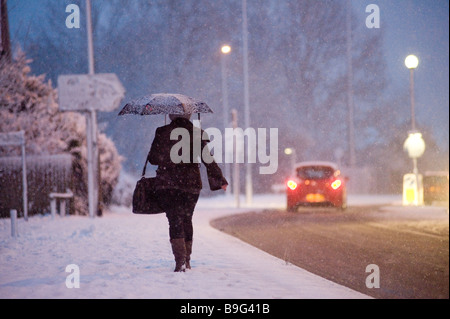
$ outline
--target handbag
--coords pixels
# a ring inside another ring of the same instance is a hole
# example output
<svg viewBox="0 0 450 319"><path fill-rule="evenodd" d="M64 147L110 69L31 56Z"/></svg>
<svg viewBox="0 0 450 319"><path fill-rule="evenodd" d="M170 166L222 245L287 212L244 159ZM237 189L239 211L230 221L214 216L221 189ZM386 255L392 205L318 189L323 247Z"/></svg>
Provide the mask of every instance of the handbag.
<svg viewBox="0 0 450 319"><path fill-rule="evenodd" d="M135 189L133 193L132 204L132 212L135 214L157 214L165 212L160 206L158 202L158 198L156 194L157 177L146 178L145 175L146 167L148 160L147 158L143 171L141 179L137 181Z"/></svg>

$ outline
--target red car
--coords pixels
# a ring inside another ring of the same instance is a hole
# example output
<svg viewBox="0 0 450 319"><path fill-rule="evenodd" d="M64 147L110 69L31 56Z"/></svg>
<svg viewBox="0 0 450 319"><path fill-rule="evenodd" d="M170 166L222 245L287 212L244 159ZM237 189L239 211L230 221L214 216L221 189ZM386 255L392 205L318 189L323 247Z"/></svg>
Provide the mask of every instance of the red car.
<svg viewBox="0 0 450 319"><path fill-rule="evenodd" d="M287 211L296 211L299 206L333 206L342 209L347 208L346 181L348 179L342 176L336 164L331 162L316 161L314 162L302 162L296 165L294 176L288 180L286 184L287 188Z"/></svg>

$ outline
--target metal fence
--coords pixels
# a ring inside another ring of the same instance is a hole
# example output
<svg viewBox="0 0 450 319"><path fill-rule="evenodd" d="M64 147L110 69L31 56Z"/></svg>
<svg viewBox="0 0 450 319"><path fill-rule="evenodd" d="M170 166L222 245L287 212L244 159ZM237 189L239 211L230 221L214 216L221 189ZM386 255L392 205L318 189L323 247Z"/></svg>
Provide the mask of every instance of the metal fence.
<svg viewBox="0 0 450 319"><path fill-rule="evenodd" d="M68 188L73 190L72 169L72 157L69 153L59 155L27 156L26 160L28 193L28 207L29 215L38 214L42 214L50 212L50 203L49 194L52 192L65 192ZM22 161L21 157L0 157L0 218L9 217L9 213L11 209L17 209L19 216L23 216L23 197L22 193L23 189L22 180ZM68 206L69 214L73 206L72 201Z"/></svg>

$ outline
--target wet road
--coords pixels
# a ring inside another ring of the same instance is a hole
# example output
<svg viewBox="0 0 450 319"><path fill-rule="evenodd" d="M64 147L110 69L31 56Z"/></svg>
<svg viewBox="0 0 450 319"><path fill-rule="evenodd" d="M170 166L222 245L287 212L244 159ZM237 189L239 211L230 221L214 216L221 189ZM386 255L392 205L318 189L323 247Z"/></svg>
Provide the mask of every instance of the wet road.
<svg viewBox="0 0 450 319"><path fill-rule="evenodd" d="M219 219L212 222L212 226L239 238L269 253L318 275L376 298L449 298L449 226L448 213L443 209L394 207L390 209L372 206L370 207L350 207L344 212L325 208L302 208L296 213L274 210L236 215ZM377 265L379 272L374 268L366 269L367 265ZM367 287L378 282L379 288Z"/></svg>

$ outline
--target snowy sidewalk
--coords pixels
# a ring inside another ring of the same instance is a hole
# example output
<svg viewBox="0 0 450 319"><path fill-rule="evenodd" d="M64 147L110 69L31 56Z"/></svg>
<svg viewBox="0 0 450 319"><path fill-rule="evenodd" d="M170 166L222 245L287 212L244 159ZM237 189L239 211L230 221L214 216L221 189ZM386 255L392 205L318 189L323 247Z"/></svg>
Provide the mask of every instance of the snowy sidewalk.
<svg viewBox="0 0 450 319"><path fill-rule="evenodd" d="M194 246L192 258L193 269L184 273L172 273L174 264L168 239L168 224L164 215L145 216L133 215L129 209L120 207L100 218L91 219L77 216L52 219L48 216L30 218L27 223L20 219L18 227L19 238L10 238L10 220L0 220L0 298L119 298L222 299L323 298L370 298L365 295L322 278L272 256L209 226L210 219L247 210L228 208L219 199L201 199L194 215ZM80 288L66 288L66 277L72 274L66 271L66 265L76 264L80 271Z"/></svg>

